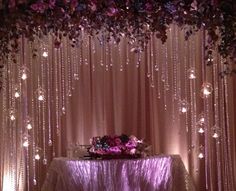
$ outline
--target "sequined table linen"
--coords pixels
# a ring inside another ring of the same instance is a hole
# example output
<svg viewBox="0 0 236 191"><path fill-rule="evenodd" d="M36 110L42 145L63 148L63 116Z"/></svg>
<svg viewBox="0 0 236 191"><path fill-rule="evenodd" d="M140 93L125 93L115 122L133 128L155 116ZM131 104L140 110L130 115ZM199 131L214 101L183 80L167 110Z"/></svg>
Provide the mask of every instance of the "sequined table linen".
<svg viewBox="0 0 236 191"><path fill-rule="evenodd" d="M191 191L195 190L191 180L187 172L181 159L177 154L172 156L156 156L140 159L123 159L101 160L79 160L64 158L55 158L52 162L49 168L46 179L42 188L42 191L185 191L189 190Z"/></svg>

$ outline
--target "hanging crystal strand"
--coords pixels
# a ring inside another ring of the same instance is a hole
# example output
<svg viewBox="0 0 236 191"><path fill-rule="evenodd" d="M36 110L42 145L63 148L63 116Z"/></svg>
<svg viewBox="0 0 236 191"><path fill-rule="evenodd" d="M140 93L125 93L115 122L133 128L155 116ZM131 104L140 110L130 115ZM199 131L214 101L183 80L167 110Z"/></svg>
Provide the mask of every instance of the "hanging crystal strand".
<svg viewBox="0 0 236 191"><path fill-rule="evenodd" d="M186 81L189 81L189 85L190 103L190 109L189 107L190 113L190 129L188 133L188 140L189 162L189 168L191 172L193 168L194 170L194 163L192 160L192 154L193 154L192 150L194 146L196 140L195 139L195 131L196 131L194 127L195 127L196 122L194 120L194 115L195 111L194 104L194 92L193 88L194 84L194 80L190 79L187 71L186 76ZM194 68L194 62L193 55L191 54L194 49L193 46L194 48L193 38L195 37L193 37L189 39L190 43L189 42L189 47L188 52L189 58L188 71L189 69L190 68Z"/></svg>
<svg viewBox="0 0 236 191"><path fill-rule="evenodd" d="M51 90L53 82L53 70L52 65L55 65L54 60L54 53L53 40L51 35L48 41L49 42L51 43L50 49L48 49L49 53L49 58L47 64L46 70L47 88L47 93L48 91L47 98L47 103L48 127L48 141L47 145L50 146L52 146L53 142L52 141L52 116L53 116L51 108L52 107L51 103L50 103L53 98L51 98L52 93ZM72 83L71 81L71 85L72 87ZM51 62L52 64L49 63Z"/></svg>
<svg viewBox="0 0 236 191"><path fill-rule="evenodd" d="M229 190L228 183L227 165L226 162L228 160L227 155L227 150L226 152L227 146L226 139L225 126L226 122L225 115L220 115L220 125L222 129L221 132L221 156L222 154L224 159L222 162L222 176L223 186L222 190ZM220 99L220 113L226 114L224 113L226 113L225 109L225 105L224 96L225 95L224 90L224 79L220 80L219 89L219 96L223 99ZM224 69L223 59L221 57L220 62L220 71L223 71Z"/></svg>
<svg viewBox="0 0 236 191"><path fill-rule="evenodd" d="M175 100L176 96L176 47L177 45L175 44L176 32L176 28L174 24L172 27L172 31L171 29L169 34L170 48L170 62L172 66L172 80L171 84L172 92L172 98L171 96L172 104L171 102L172 108L171 114L172 116L172 120L173 124L175 124L176 118L175 114L176 114ZM174 127L174 125L171 126Z"/></svg>
<svg viewBox="0 0 236 191"><path fill-rule="evenodd" d="M34 79L30 80L29 81L29 86L31 90L30 96L31 104L30 103L31 107L31 124L33 128L31 133L32 137L31 142L32 140L32 163L33 185L35 186L37 185L36 174L36 170L35 157L34 159L35 153L35 130L36 124L35 120L36 116L35 107L34 96L34 92L33 90L35 89L34 84ZM32 74L33 77L34 75L33 76L34 71L34 66L35 62L33 65L32 55L30 53L29 60L29 67ZM32 52L34 47L31 47L34 45L31 43L29 43L29 48L31 53Z"/></svg>
<svg viewBox="0 0 236 191"><path fill-rule="evenodd" d="M154 42L154 36L152 33L150 41L150 47L151 45L150 49L151 53L150 58L151 56L150 60L151 64L150 62L151 66L151 87L154 88L155 87L154 78L154 45L155 47Z"/></svg>
<svg viewBox="0 0 236 191"><path fill-rule="evenodd" d="M140 51L137 51L139 52L135 55L137 59L136 60L136 68L139 69L140 67L140 66L142 59L142 55Z"/></svg>
<svg viewBox="0 0 236 191"><path fill-rule="evenodd" d="M45 118L46 110L45 106L49 100L45 100L47 96L48 95L44 95L44 99L42 103L42 126L43 146L43 164L46 165L47 163L47 158L46 156L47 148L46 137L47 139L46 130L46 120ZM43 54L45 54L44 59L43 61L41 58L41 72L42 78L41 76L42 88L44 90L48 90L47 83L45 82L50 80L46 78L47 72L45 68L45 64L47 66L49 62L48 55L49 57L49 52L47 47L46 49L46 45L44 41L43 42L43 46L44 50ZM47 35L46 40L46 42L50 42Z"/></svg>
<svg viewBox="0 0 236 191"><path fill-rule="evenodd" d="M225 126L226 130L225 128L226 134L226 144L228 160L226 162L228 173L227 175L229 180L228 181L229 190L235 190L233 183L233 170L232 153L233 153L231 149L232 148L231 143L231 136L230 127L231 129L229 114L229 100L228 91L229 93L228 87L229 83L228 82L228 78L226 77L224 77L224 85L225 89L224 93L225 105L226 127Z"/></svg>
<svg viewBox="0 0 236 191"><path fill-rule="evenodd" d="M80 47L73 48L73 76L74 80L79 80L79 66L83 65L82 64L82 60L80 54L80 49L81 51L82 42L80 46Z"/></svg>
<svg viewBox="0 0 236 191"><path fill-rule="evenodd" d="M67 52L67 69L66 78L67 76L66 80L66 103L70 100L67 97L71 97L72 95L72 77L71 72L72 74L72 66L71 51L72 47L71 47L69 39L68 38L66 42Z"/></svg>
<svg viewBox="0 0 236 191"><path fill-rule="evenodd" d="M166 72L167 68L167 64L166 63L168 62L167 53L167 42L164 44L162 44L161 48L161 52L162 56L161 54L162 65L161 70L162 68L161 73L161 80L163 84L163 92L164 106L164 110L167 110L167 105L166 94L167 88L166 90L167 78L167 70Z"/></svg>
<svg viewBox="0 0 236 191"><path fill-rule="evenodd" d="M207 190L209 187L209 182L208 182L210 177L209 176L209 170L208 172L209 167L208 162L209 162L208 149L209 149L208 142L208 127L209 123L208 118L208 101L205 99L203 100L204 104L204 110L205 126L205 130L204 135L205 135L204 139L204 143L205 157L204 155L205 161L205 178L206 182L205 185ZM205 69L206 65L205 60L205 43L206 41L205 32L203 29L202 40L202 78L204 83L206 80L206 73Z"/></svg>
<svg viewBox="0 0 236 191"><path fill-rule="evenodd" d="M14 189L12 186L13 186L14 180L13 172L12 168L13 160L14 158L12 157L13 145L15 144L11 144L13 143L13 131L15 124L16 114L14 106L15 106L14 100L12 95L13 93L13 86L14 82L13 79L15 79L10 77L13 76L14 76L13 70L13 66L12 62L8 59L8 61L7 65L9 66L8 73L8 77L9 81L8 90L9 91L8 96L10 100L9 103L8 117L9 115L9 110L13 111L12 112L11 116L10 114L10 119L7 120L10 120L9 125L9 132L8 130L9 137L9 141L11 141L7 144L9 148L9 143L11 143L10 145L8 156L7 160L9 161L8 164L9 178L11 186L11 188L9 189Z"/></svg>
<svg viewBox="0 0 236 191"><path fill-rule="evenodd" d="M2 141L0 145L1 146L0 151L1 155L0 156L0 168L5 170L3 171L1 171L2 173L0 178L1 182L1 185L3 185L4 176L6 176L6 173L4 173L8 171L6 169L7 166L5 162L4 162L6 158L6 152L5 147L6 149L8 145L7 141L10 141L7 139L8 131L8 109L9 102L8 95L8 87L9 83L6 82L9 82L9 74L8 76L9 70L8 60L7 62L5 58L3 61L2 61L5 67L4 66L3 76L2 92L2 97L1 95L2 102L1 101L0 103L2 103L2 110L3 114L6 114L0 117L1 119L1 126L0 128L2 133L0 135L1 141Z"/></svg>
<svg viewBox="0 0 236 191"><path fill-rule="evenodd" d="M181 72L182 66L181 61L181 57L178 56L182 54L182 52L180 52L180 41L179 36L180 36L179 32L179 28L178 30L176 26L175 29L175 35L174 33L175 38L174 42L175 46L174 53L174 60L176 64L175 63L174 74L174 78L176 82L175 81L174 87L177 87L175 88L174 89L174 97L176 101L182 100L181 99ZM178 105L179 107L179 102Z"/></svg>
<svg viewBox="0 0 236 191"><path fill-rule="evenodd" d="M104 58L105 66L105 71L108 71L109 69L109 43L104 42L106 43L104 43L105 54Z"/></svg>
<svg viewBox="0 0 236 191"><path fill-rule="evenodd" d="M66 71L65 67L67 63L66 62L66 55L63 55L67 52L66 39L66 38L63 39L62 48L60 50L60 58L59 56L60 62L59 61L60 69L60 85L61 83L60 94L61 99L60 104L61 102L60 107L61 114L65 114L66 107L65 104L66 106L65 95L65 89L66 91L65 86L66 86L65 79L65 75Z"/></svg>
<svg viewBox="0 0 236 191"><path fill-rule="evenodd" d="M160 64L160 53L159 49L160 45L159 44L159 40L155 40L154 42L155 54L155 63L154 67L156 72L157 72L157 98L160 99L161 97L161 79Z"/></svg>
<svg viewBox="0 0 236 191"><path fill-rule="evenodd" d="M17 122L22 126L20 127L22 134L22 138L20 139L23 139L23 137L27 137L27 141L25 145L23 142L25 150L24 154L25 152L26 156L25 154L26 163L25 161L26 167L26 181L27 189L30 190L30 160L29 147L29 143L32 141L29 139L29 135L27 131L25 130L24 125L25 124L20 124L21 122L19 121ZM22 111L20 111L21 114L17 116L23 119L26 118L27 108L27 79L24 80L22 80L22 93L21 100L22 106ZM27 64L25 60L25 43L24 36L22 36L20 44L21 44L21 48L20 51L17 56L18 58L18 62L20 62L22 66L27 66ZM21 59L20 61L20 57L21 55ZM28 75L27 78L29 77Z"/></svg>
<svg viewBox="0 0 236 191"><path fill-rule="evenodd" d="M130 63L130 59L129 55L131 54L129 54L130 48L130 44L128 42L127 38L125 38L125 42L126 46L125 45L126 49L126 65L129 65Z"/></svg>
<svg viewBox="0 0 236 191"><path fill-rule="evenodd" d="M96 41L94 36L90 38L93 38L91 39L92 53L92 57L95 58L96 58ZM94 73L95 70L95 60L92 61L92 67Z"/></svg>
<svg viewBox="0 0 236 191"><path fill-rule="evenodd" d="M60 86L59 75L59 64L55 64L57 65L54 68L54 73L55 87L54 98L55 96L55 113L56 111L55 118L56 135L55 137L54 135L53 142L57 142L60 134L60 130L59 117L60 117L59 110L60 101L59 98L59 90ZM58 63L60 62L59 57L59 50L57 49L55 49L55 62L53 63ZM53 156L55 157L58 153L54 144L53 147Z"/></svg>
<svg viewBox="0 0 236 191"><path fill-rule="evenodd" d="M212 130L219 134L217 135L220 136L220 131L219 114L219 83L218 81L219 77L219 73L218 66L220 61L218 58L215 63L213 65L213 73L214 91L214 127L217 128ZM222 178L221 166L220 149L220 142L219 137L214 137L214 133L212 136L216 139L215 143L216 147L216 155L217 173L217 179L218 191L221 191L222 189L222 183L221 176ZM217 58L218 56L216 53L214 57Z"/></svg>

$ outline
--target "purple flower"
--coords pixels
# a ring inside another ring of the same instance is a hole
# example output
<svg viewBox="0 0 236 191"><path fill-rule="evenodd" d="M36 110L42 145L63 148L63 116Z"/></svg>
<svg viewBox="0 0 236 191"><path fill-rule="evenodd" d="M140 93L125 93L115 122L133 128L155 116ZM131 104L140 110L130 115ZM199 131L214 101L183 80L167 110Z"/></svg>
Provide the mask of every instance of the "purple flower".
<svg viewBox="0 0 236 191"><path fill-rule="evenodd" d="M116 146L109 148L109 152L114 154L118 154L121 153L121 149L117 146Z"/></svg>
<svg viewBox="0 0 236 191"><path fill-rule="evenodd" d="M111 17L112 16L116 15L118 13L118 9L114 8L115 7L110 7L107 12L107 15Z"/></svg>
<svg viewBox="0 0 236 191"><path fill-rule="evenodd" d="M136 142L133 140L129 140L125 145L128 149L135 148L137 146L137 142Z"/></svg>
<svg viewBox="0 0 236 191"><path fill-rule="evenodd" d="M46 3L42 2L39 2L35 3L30 6L32 10L37 11L35 12L43 13L48 7Z"/></svg>
<svg viewBox="0 0 236 191"><path fill-rule="evenodd" d="M56 6L55 5L56 0L49 0L49 8L52 9Z"/></svg>

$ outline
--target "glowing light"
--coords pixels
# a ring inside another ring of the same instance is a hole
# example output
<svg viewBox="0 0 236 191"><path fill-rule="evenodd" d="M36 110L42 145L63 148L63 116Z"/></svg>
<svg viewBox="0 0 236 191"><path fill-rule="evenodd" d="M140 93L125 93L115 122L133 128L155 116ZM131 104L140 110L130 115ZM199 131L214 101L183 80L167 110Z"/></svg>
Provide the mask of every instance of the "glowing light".
<svg viewBox="0 0 236 191"><path fill-rule="evenodd" d="M218 138L219 136L219 134L215 132L212 137L214 138Z"/></svg>
<svg viewBox="0 0 236 191"><path fill-rule="evenodd" d="M42 55L42 56L46 58L47 56L48 58L48 52L44 51Z"/></svg>
<svg viewBox="0 0 236 191"><path fill-rule="evenodd" d="M40 158L41 158L39 154L35 154L35 158L36 160L40 160Z"/></svg>
<svg viewBox="0 0 236 191"><path fill-rule="evenodd" d="M198 132L202 134L203 132L204 134L204 130L201 126L198 131Z"/></svg>
<svg viewBox="0 0 236 191"><path fill-rule="evenodd" d="M191 79L196 79L196 73L194 68L190 68L187 72L188 78Z"/></svg>
<svg viewBox="0 0 236 191"><path fill-rule="evenodd" d="M15 92L14 97L16 98L20 97L20 93L19 92Z"/></svg>
<svg viewBox="0 0 236 191"><path fill-rule="evenodd" d="M11 121L14 121L16 119L14 115L12 113L10 116Z"/></svg>
<svg viewBox="0 0 236 191"><path fill-rule="evenodd" d="M180 112L182 113L186 113L188 110L188 102L186 100L182 100L180 103Z"/></svg>
<svg viewBox="0 0 236 191"><path fill-rule="evenodd" d="M22 80L26 80L27 78L27 74L25 73L23 73L21 77Z"/></svg>
<svg viewBox="0 0 236 191"><path fill-rule="evenodd" d="M23 147L28 147L29 145L29 141L27 140L26 139L23 143Z"/></svg>
<svg viewBox="0 0 236 191"><path fill-rule="evenodd" d="M187 108L183 107L182 109L181 107L181 112L184 113L188 112L187 111Z"/></svg>
<svg viewBox="0 0 236 191"><path fill-rule="evenodd" d="M36 90L36 95L38 100L40 101L44 101L45 99L45 90L40 87Z"/></svg>
<svg viewBox="0 0 236 191"><path fill-rule="evenodd" d="M39 101L43 101L44 100L44 96L43 95L39 95L38 98Z"/></svg>
<svg viewBox="0 0 236 191"><path fill-rule="evenodd" d="M213 90L212 85L211 84L206 82L207 83L203 83L201 90L201 93L200 94L202 98L208 98L211 94Z"/></svg>
<svg viewBox="0 0 236 191"><path fill-rule="evenodd" d="M204 158L204 154L200 152L198 156L199 160L200 159Z"/></svg>
<svg viewBox="0 0 236 191"><path fill-rule="evenodd" d="M26 127L29 131L30 130L32 129L32 126L29 122Z"/></svg>

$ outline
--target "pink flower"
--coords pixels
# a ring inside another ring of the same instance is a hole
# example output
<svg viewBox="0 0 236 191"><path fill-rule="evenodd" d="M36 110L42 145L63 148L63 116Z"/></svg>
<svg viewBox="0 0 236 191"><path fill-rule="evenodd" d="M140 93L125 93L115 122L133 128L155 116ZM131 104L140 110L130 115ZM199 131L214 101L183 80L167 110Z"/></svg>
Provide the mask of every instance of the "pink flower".
<svg viewBox="0 0 236 191"><path fill-rule="evenodd" d="M96 1L91 1L89 5L90 8L93 12L97 10Z"/></svg>
<svg viewBox="0 0 236 191"><path fill-rule="evenodd" d="M136 142L133 140L129 140L125 145L127 148L132 149L130 148L135 148L137 146L137 142Z"/></svg>
<svg viewBox="0 0 236 191"><path fill-rule="evenodd" d="M121 151L119 147L117 146L109 148L109 152L112 153L117 154L121 153Z"/></svg>
<svg viewBox="0 0 236 191"><path fill-rule="evenodd" d="M52 9L56 6L55 5L56 0L49 0L49 8Z"/></svg>
<svg viewBox="0 0 236 191"><path fill-rule="evenodd" d="M32 10L37 11L35 12L43 13L48 7L46 3L42 2L38 2L34 4L33 4L30 6Z"/></svg>
<svg viewBox="0 0 236 191"><path fill-rule="evenodd" d="M111 17L112 16L116 15L118 13L118 9L114 8L115 7L110 7L107 12L107 15Z"/></svg>

